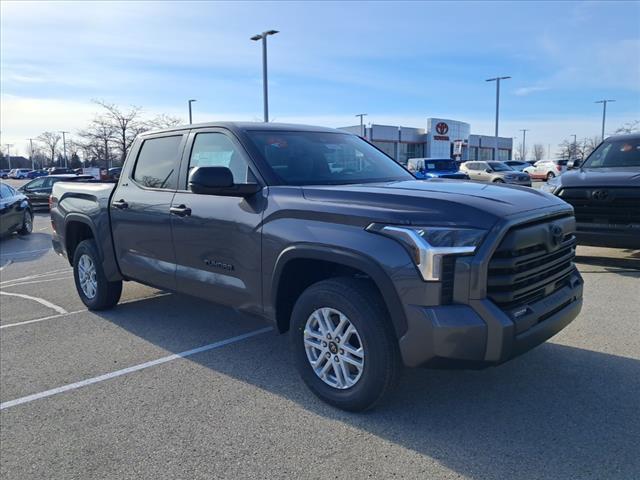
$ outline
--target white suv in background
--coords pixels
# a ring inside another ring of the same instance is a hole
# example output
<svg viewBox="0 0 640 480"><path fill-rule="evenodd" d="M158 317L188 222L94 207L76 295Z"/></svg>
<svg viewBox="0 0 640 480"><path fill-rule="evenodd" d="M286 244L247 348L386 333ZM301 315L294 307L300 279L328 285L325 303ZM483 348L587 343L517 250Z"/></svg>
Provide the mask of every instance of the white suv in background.
<svg viewBox="0 0 640 480"><path fill-rule="evenodd" d="M567 160L540 160L530 167L525 168L523 171L529 174L532 179L536 179L549 180L564 173L567 169Z"/></svg>
<svg viewBox="0 0 640 480"><path fill-rule="evenodd" d="M13 171L9 173L9 178L19 179L23 179L27 178L27 174L31 171L30 169L22 168L11 170Z"/></svg>

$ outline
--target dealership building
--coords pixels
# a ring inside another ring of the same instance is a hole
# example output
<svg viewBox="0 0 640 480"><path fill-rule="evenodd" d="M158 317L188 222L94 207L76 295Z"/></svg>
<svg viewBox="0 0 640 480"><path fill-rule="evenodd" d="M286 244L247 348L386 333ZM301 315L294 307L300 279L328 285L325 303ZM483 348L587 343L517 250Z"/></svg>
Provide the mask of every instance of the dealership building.
<svg viewBox="0 0 640 480"><path fill-rule="evenodd" d="M373 124L363 127L358 126L342 127L341 129L364 137L397 161L406 165L408 158L446 158L455 159L462 162L469 160L492 160L496 138L492 136L471 134L470 124L455 120L436 118L428 118L426 129L410 127ZM512 159L513 139L509 137L498 137L498 160L503 161Z"/></svg>

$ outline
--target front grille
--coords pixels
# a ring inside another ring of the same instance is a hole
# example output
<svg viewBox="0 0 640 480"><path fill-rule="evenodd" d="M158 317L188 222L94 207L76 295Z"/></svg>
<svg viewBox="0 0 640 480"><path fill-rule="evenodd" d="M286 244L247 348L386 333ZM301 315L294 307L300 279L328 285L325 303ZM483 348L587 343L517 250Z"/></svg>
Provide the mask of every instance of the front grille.
<svg viewBox="0 0 640 480"><path fill-rule="evenodd" d="M576 221L580 223L603 224L626 226L632 224L640 224L640 188L565 188L559 194L560 198L572 205L575 212Z"/></svg>
<svg viewBox="0 0 640 480"><path fill-rule="evenodd" d="M487 293L489 298L504 309L510 309L540 300L565 286L575 269L574 263L576 239L573 233L575 222L571 216L544 222L537 222L516 227L509 231L494 254L489 264L487 283ZM562 232L555 232L559 242L554 243L553 232L554 228Z"/></svg>

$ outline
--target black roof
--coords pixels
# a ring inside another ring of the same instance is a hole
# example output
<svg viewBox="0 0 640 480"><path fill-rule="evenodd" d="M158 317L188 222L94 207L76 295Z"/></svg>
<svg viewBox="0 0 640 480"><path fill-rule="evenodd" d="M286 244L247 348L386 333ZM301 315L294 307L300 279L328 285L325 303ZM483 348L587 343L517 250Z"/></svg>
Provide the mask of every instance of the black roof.
<svg viewBox="0 0 640 480"><path fill-rule="evenodd" d="M342 130L316 126L296 124L278 123L252 122L207 122L202 123L178 126L169 128L150 131L144 133L140 136L144 136L168 132L192 129L215 128L224 128L233 131L249 131L247 130L262 131L268 130L277 131L302 131L349 134L349 133Z"/></svg>

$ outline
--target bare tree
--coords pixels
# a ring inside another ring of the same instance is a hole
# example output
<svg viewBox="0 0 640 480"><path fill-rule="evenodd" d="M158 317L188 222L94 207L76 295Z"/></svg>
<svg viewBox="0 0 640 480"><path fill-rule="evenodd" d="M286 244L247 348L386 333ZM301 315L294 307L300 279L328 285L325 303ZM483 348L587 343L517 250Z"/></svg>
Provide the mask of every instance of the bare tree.
<svg viewBox="0 0 640 480"><path fill-rule="evenodd" d="M640 133L640 120L636 120L627 123L620 127L615 131L615 134L625 134Z"/></svg>
<svg viewBox="0 0 640 480"><path fill-rule="evenodd" d="M162 114L146 122L146 127L151 130L152 129L161 129L175 127L185 123L179 118L164 114Z"/></svg>
<svg viewBox="0 0 640 480"><path fill-rule="evenodd" d="M544 158L545 154L545 148L543 144L538 143L533 145L533 147L532 154L536 162L537 161L541 160Z"/></svg>
<svg viewBox="0 0 640 480"><path fill-rule="evenodd" d="M83 155L85 159L104 167L108 169L111 165L111 145L116 142L116 129L111 120L103 116L96 116L91 122L87 129L77 132L82 141Z"/></svg>
<svg viewBox="0 0 640 480"><path fill-rule="evenodd" d="M61 140L61 135L57 133L53 132L45 131L36 139L44 145L47 152L50 153L50 160L52 165L54 164L56 155L59 151L58 146Z"/></svg>
<svg viewBox="0 0 640 480"><path fill-rule="evenodd" d="M136 106L131 106L128 111L121 110L117 105L108 103L102 101L94 100L94 103L102 107L106 110L103 117L114 130L113 142L120 153L120 161L123 163L130 148L137 135L149 129L140 118L142 109Z"/></svg>

